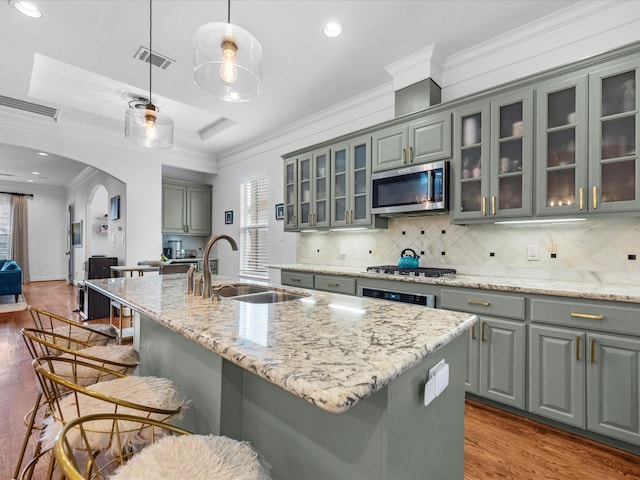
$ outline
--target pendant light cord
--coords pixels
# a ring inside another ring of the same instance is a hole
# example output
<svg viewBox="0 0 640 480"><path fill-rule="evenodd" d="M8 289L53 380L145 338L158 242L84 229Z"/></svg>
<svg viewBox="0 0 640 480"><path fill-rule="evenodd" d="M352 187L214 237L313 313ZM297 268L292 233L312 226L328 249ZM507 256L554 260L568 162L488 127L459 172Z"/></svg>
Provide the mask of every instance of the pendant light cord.
<svg viewBox="0 0 640 480"><path fill-rule="evenodd" d="M228 0L228 19L227 23L230 24L230 6L231 0Z"/></svg>
<svg viewBox="0 0 640 480"><path fill-rule="evenodd" d="M153 53L152 46L152 0L149 0L149 56L148 60L149 64L149 103L152 104L152 57Z"/></svg>

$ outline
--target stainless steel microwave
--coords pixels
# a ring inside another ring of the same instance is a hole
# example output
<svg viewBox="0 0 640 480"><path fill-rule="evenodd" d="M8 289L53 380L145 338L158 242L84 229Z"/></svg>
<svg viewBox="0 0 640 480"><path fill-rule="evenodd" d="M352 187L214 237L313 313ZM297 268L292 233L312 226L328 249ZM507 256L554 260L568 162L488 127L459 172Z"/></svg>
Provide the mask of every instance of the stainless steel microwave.
<svg viewBox="0 0 640 480"><path fill-rule="evenodd" d="M372 174L372 214L392 215L406 213L418 214L447 212L448 208L448 161L440 161Z"/></svg>

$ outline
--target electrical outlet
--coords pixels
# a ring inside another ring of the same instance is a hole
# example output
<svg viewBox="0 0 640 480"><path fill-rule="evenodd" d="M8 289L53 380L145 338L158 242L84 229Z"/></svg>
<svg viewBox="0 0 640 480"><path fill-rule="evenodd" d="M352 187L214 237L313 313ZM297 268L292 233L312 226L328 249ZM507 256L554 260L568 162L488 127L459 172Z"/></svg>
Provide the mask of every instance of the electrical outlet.
<svg viewBox="0 0 640 480"><path fill-rule="evenodd" d="M538 261L540 260L540 256L539 247L538 245L532 244L533 245L528 245L527 250L527 260L530 261Z"/></svg>

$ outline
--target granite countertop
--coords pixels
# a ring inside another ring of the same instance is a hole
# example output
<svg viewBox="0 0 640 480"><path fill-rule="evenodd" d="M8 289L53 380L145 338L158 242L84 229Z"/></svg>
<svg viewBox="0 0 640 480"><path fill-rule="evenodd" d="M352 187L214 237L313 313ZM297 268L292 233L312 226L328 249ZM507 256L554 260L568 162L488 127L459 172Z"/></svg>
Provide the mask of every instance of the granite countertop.
<svg viewBox="0 0 640 480"><path fill-rule="evenodd" d="M458 274L434 278L384 274L370 272L366 272L366 268L345 267L305 264L292 264L288 265L272 265L268 267L283 270L348 276L405 282L421 283L445 286L470 288L523 293L548 295L599 300L640 303L640 285L620 284L607 284L596 282L573 282L548 279L534 279Z"/></svg>
<svg viewBox="0 0 640 480"><path fill-rule="evenodd" d="M442 346L456 338L475 323L476 317L471 314L358 297L286 287L286 290L305 294L302 299L271 304L253 304L225 298L218 302L186 294L186 274L88 280L87 284L187 338L192 340L230 361L329 412L341 413L381 389ZM250 283L243 280L213 275L213 283Z"/></svg>

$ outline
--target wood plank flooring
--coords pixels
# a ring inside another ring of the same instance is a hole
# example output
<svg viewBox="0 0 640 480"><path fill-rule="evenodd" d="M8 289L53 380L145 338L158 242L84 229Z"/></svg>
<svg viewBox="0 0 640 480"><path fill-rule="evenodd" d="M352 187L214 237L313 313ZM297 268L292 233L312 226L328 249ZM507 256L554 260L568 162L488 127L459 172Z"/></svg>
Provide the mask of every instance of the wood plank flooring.
<svg viewBox="0 0 640 480"><path fill-rule="evenodd" d="M501 479L526 480L620 480L640 479L640 457L544 425L468 399L466 406L465 421L465 480ZM11 479L24 433L23 415L31 408L37 389L28 353L20 334L20 328L32 325L29 312L0 313L0 415L4 425L0 434L0 479ZM76 289L63 281L53 282L35 282L24 286L24 294L30 304L77 320Z"/></svg>

